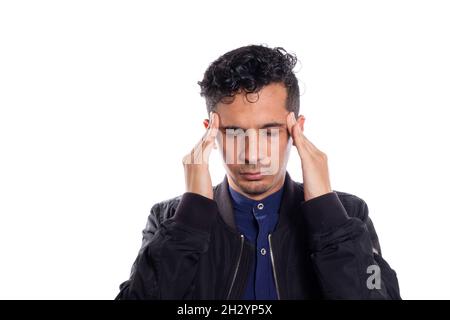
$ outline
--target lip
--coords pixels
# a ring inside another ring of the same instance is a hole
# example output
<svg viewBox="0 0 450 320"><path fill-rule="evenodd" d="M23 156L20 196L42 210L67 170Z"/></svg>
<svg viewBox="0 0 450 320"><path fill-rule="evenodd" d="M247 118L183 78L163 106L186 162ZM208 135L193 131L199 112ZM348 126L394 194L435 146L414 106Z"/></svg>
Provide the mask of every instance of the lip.
<svg viewBox="0 0 450 320"><path fill-rule="evenodd" d="M255 181L256 180L261 180L263 178L263 174L262 176L261 172L252 172L250 173L241 173L242 176L247 180Z"/></svg>

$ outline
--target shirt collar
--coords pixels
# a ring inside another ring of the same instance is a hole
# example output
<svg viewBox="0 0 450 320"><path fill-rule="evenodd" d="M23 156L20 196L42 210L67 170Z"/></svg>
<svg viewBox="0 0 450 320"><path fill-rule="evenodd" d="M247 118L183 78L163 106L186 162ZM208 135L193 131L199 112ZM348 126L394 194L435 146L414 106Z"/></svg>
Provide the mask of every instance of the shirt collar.
<svg viewBox="0 0 450 320"><path fill-rule="evenodd" d="M234 208L238 208L239 210L248 212L253 210L254 212L269 213L278 213L283 193L284 188L282 187L277 191L260 200L256 200L249 198L235 190L229 185L229 190L233 204Z"/></svg>

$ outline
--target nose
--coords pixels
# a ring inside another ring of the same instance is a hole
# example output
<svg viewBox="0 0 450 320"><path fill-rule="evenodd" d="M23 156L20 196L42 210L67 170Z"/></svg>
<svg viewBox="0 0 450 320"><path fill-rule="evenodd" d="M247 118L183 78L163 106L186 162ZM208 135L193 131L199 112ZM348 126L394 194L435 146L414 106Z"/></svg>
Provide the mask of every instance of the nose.
<svg viewBox="0 0 450 320"><path fill-rule="evenodd" d="M259 144L258 133L256 130L252 129L248 129L248 135L246 135L245 146L245 163L248 164L256 164L260 161L259 154Z"/></svg>
<svg viewBox="0 0 450 320"><path fill-rule="evenodd" d="M269 145L271 144L268 140L270 138L260 130L256 129L248 129L244 132L242 131L235 135L234 136L230 135L227 140L227 150L234 149L237 156L237 162L232 161L226 163L251 164L255 165L260 164L264 166L269 159L271 152ZM227 161L232 159L228 159L228 152L227 155Z"/></svg>

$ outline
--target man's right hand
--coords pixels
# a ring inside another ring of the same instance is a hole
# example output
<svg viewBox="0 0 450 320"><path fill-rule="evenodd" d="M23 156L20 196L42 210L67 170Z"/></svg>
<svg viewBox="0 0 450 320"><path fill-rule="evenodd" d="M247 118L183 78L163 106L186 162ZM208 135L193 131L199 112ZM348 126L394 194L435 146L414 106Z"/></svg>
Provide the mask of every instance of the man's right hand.
<svg viewBox="0 0 450 320"><path fill-rule="evenodd" d="M209 170L209 158L211 151L215 145L215 139L218 133L219 121L219 117L217 113L211 111L210 115L209 124L207 130L201 139L191 151L191 152L184 156L183 161L185 176L186 192L190 192L198 194L213 200L213 190L211 178Z"/></svg>

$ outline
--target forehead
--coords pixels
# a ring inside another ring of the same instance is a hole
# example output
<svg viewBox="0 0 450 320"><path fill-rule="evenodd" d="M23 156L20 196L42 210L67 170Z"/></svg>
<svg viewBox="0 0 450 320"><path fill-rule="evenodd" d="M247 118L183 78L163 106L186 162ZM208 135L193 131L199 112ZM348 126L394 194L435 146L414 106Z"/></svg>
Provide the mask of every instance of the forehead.
<svg viewBox="0 0 450 320"><path fill-rule="evenodd" d="M249 93L246 98L244 93L236 94L232 104L218 103L216 111L219 114L221 126L237 126L243 128L259 127L270 122L284 122L288 113L286 107L287 91L282 83L274 83L263 87L258 93Z"/></svg>

